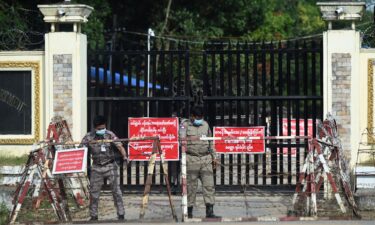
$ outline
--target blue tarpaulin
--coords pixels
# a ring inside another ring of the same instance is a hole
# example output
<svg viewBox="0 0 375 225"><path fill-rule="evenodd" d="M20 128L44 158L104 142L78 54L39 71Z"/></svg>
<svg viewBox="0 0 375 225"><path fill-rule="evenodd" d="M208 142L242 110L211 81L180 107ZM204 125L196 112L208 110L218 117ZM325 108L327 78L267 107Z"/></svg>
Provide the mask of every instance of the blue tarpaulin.
<svg viewBox="0 0 375 225"><path fill-rule="evenodd" d="M102 68L98 68L98 70L94 67L90 67L91 73L91 80L94 81L96 80L96 72L97 70L99 74L99 82L104 82L104 69ZM120 80L121 76L120 73L116 72L115 73L115 85L120 85ZM112 76L109 70L107 70L107 80L107 84L112 84ZM123 81L125 86L128 86L129 84L129 79L128 75L124 74L123 77ZM136 78L132 76L131 81L131 85L132 87L136 87L137 85L137 80ZM141 88L144 87L145 87L145 81L143 80L139 80L139 84ZM153 88L153 84L152 83L148 83L148 86L150 89ZM156 89L161 89L161 86L159 85L155 85Z"/></svg>

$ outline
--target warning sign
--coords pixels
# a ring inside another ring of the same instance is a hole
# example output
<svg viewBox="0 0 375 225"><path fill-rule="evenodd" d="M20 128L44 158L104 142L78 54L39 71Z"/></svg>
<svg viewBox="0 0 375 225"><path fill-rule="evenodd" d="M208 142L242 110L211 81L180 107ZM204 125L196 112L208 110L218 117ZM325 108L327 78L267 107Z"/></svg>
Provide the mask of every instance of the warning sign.
<svg viewBox="0 0 375 225"><path fill-rule="evenodd" d="M86 171L87 159L87 148L83 148L69 149L56 151L54 161L53 169L52 173L54 174L75 173L80 172L84 172Z"/></svg>
<svg viewBox="0 0 375 225"><path fill-rule="evenodd" d="M172 117L174 118L129 118L128 128L129 130L129 138L134 138L153 137L158 136L160 139L161 149L164 153L166 161L170 161L179 160L179 153L178 130L179 126L178 122L178 118ZM128 147L128 154L129 160L136 161L145 161L149 160L153 150L153 140L144 140L146 141L129 142ZM160 156L158 155L157 159L160 160Z"/></svg>
<svg viewBox="0 0 375 225"><path fill-rule="evenodd" d="M299 122L299 134L298 136L313 136L313 121L312 119L308 119L307 122L307 133L305 133L305 123L304 119L300 119ZM290 119L290 135L293 136L297 136L297 121L296 119ZM289 136L288 133L288 120L287 118L283 118L282 121L282 135L285 136ZM295 147L291 148L291 156L295 157L296 156L297 148L293 148ZM283 148L283 155L288 155L288 148Z"/></svg>
<svg viewBox="0 0 375 225"><path fill-rule="evenodd" d="M264 138L265 128L262 126L258 126L256 127L214 127L214 138L215 136L214 145L217 153L265 153L265 143Z"/></svg>

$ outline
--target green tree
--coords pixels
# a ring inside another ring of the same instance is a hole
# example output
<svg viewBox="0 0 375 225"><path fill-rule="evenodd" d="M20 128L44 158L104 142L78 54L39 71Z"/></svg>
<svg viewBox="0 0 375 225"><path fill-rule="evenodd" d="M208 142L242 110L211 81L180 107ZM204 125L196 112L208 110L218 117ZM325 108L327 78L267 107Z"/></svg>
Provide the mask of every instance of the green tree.
<svg viewBox="0 0 375 225"><path fill-rule="evenodd" d="M88 36L89 48L104 47L105 41L104 30L114 27L125 27L127 31L146 33L148 28L152 28L156 31L156 35L167 36L172 36L179 39L191 39L197 41L202 41L211 39L250 40L277 40L318 33L325 29L325 25L321 18L320 12L316 4L317 0L213 0L209 1L195 0L136 0L75 0L74 2L90 5L95 8L83 30ZM0 5L0 32L3 33L15 29L24 31L31 30L43 32L47 30L36 4L59 3L63 0L30 0L26 1L16 0L1 0ZM140 37L126 32L123 36L123 41L129 41L129 37L138 42Z"/></svg>
<svg viewBox="0 0 375 225"><path fill-rule="evenodd" d="M251 38L259 40L277 40L291 38L293 37L319 33L323 31L325 24L321 19L320 12L316 4L317 1L305 0L296 1L296 0L281 1L273 0L267 0L266 8L267 8L263 22L257 29L248 33Z"/></svg>
<svg viewBox="0 0 375 225"><path fill-rule="evenodd" d="M11 4L5 3L7 2L0 1L0 35L1 39L0 44L0 49L8 49L11 47L22 48L23 44L24 44L23 37L15 35L20 33L19 32L27 29L27 20L23 17L18 9L21 6L17 3Z"/></svg>
<svg viewBox="0 0 375 225"><path fill-rule="evenodd" d="M276 40L320 32L324 29L324 23L321 19L320 13L315 0L287 0L283 1L275 0L215 0L209 1L189 0L191 1L183 0L176 1L168 0L164 0L162 4L157 5L158 10L152 12L152 20L150 20L150 25L163 34L188 38L215 39L235 39L260 40ZM171 1L170 7L167 7ZM168 20L165 19L168 14Z"/></svg>
<svg viewBox="0 0 375 225"><path fill-rule="evenodd" d="M89 17L87 24L83 24L83 31L88 37L88 45L89 49L103 48L105 44L105 39L104 35L105 25L106 21L111 14L111 9L108 1L104 0L77 0L73 2L88 5L94 7L94 10Z"/></svg>
<svg viewBox="0 0 375 225"><path fill-rule="evenodd" d="M0 49L6 49L13 48L22 49L28 44L29 32L37 31L45 33L44 32L48 31L48 26L44 23L42 15L37 7L38 4L51 4L62 3L62 0L32 0L24 1L18 0L8 1L0 0L0 36L2 41L0 43ZM105 44L104 31L106 22L111 13L111 9L107 0L73 0L72 3L86 4L94 7L94 11L89 18L89 22L83 26L83 32L87 34L88 38L88 44L91 49L98 47L102 48Z"/></svg>
<svg viewBox="0 0 375 225"><path fill-rule="evenodd" d="M314 0L312 3L311 3L307 1L301 1L298 3L297 10L297 14L298 16L296 22L296 29L294 32L295 35L299 36L317 33L322 32L325 28L325 22L321 19L321 15L319 10Z"/></svg>
<svg viewBox="0 0 375 225"><path fill-rule="evenodd" d="M237 0L215 0L209 1L189 0L191 1L182 0L180 1L173 1L170 14L170 19L166 31L167 34L171 35L192 36L193 38L197 36L203 36L209 38L220 38L234 36L241 36L249 30L255 29L257 27L256 23L260 21L264 18L263 11L263 1ZM161 24L155 21L153 25L160 31Z"/></svg>

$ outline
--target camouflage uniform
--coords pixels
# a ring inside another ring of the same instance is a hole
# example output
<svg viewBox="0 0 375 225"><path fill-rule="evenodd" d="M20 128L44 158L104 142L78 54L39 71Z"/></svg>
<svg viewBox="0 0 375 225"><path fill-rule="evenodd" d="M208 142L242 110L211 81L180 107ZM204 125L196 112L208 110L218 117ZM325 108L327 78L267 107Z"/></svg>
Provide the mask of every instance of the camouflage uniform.
<svg viewBox="0 0 375 225"><path fill-rule="evenodd" d="M115 151L118 151L116 145L123 146L119 141L115 146L113 143L106 143L100 144L96 143L90 144L84 144L88 147L91 154L92 163L90 179L90 204L89 209L91 217L98 217L98 207L100 192L105 178L107 178L111 186L112 193L117 211L117 215L124 215L124 209L122 197L122 192L120 188L118 179L119 177L118 166L115 160ZM103 136L99 136L95 134L95 131L89 133L83 138L82 142L89 142L95 140L114 140L118 139L116 135L112 132L107 129Z"/></svg>
<svg viewBox="0 0 375 225"><path fill-rule="evenodd" d="M198 185L198 179L201 180L203 191L203 195L205 203L206 204L214 205L215 201L214 197L215 189L214 183L212 163L213 159L213 153L211 149L210 143L206 141L195 140L195 141L188 140L187 145L187 181L188 203L188 207L194 206L196 199L196 193ZM196 137L211 137L212 135L211 131L207 122L203 121L202 125L198 126L194 126L190 120L185 120L182 125L186 128L186 134L187 138Z"/></svg>

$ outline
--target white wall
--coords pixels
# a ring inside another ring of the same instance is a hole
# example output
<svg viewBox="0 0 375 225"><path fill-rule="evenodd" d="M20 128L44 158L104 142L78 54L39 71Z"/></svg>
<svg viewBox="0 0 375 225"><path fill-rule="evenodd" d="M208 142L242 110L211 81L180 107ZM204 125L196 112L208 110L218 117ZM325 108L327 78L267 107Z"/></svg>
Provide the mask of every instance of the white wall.
<svg viewBox="0 0 375 225"><path fill-rule="evenodd" d="M46 94L48 97L46 100L46 118L50 119L54 116L53 107L53 55L66 54L72 54L72 97L73 95L72 104L72 115L68 115L72 117L73 127L71 131L74 141L79 141L85 135L87 128L87 40L86 35L80 33L70 32L53 32L45 34L45 55L46 63L45 67L46 75L46 81L47 87Z"/></svg>
<svg viewBox="0 0 375 225"><path fill-rule="evenodd" d="M351 79L350 102L351 110L350 114L351 122L350 126L351 134L350 133L351 158L354 159L358 145L360 133L360 119L361 112L365 106L361 104L363 88L362 86L364 81L360 71L360 67L365 64L360 57L360 48L361 44L360 39L360 33L354 30L329 30L323 33L323 50L324 64L323 68L324 72L324 95L324 117L327 113L332 111L332 53L349 53L351 56ZM351 160L351 166L355 164L355 160Z"/></svg>

